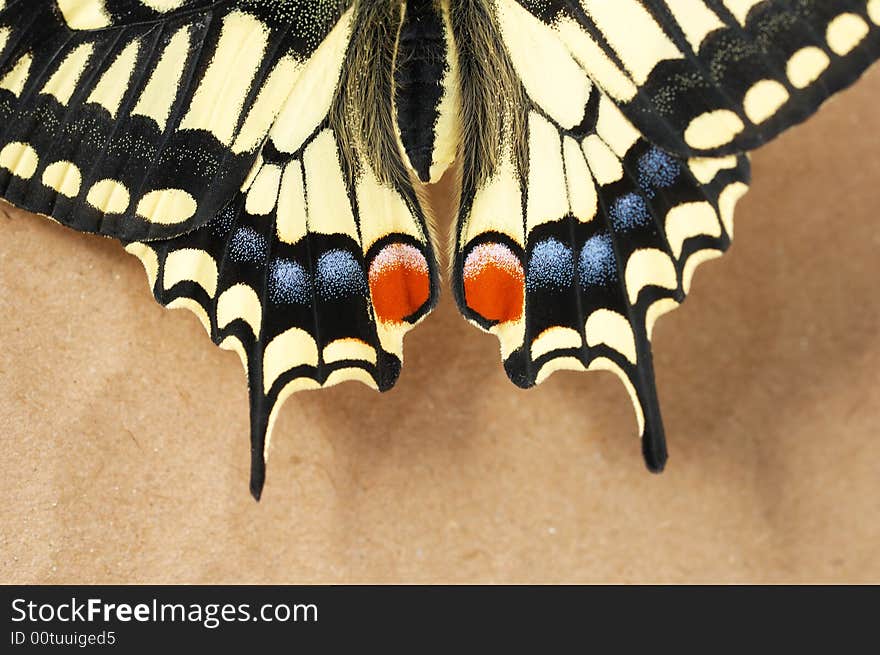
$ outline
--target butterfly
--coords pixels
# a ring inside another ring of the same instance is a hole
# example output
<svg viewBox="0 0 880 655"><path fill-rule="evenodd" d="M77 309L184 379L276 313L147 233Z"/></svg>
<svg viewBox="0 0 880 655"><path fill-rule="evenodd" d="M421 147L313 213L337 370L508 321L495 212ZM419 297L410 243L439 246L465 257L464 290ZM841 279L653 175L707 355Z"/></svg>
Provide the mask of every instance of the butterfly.
<svg viewBox="0 0 880 655"><path fill-rule="evenodd" d="M650 471L662 471L667 453L652 365L651 336L656 320L685 300L696 266L725 252L733 235L733 208L749 186L748 152L809 117L827 98L851 83L880 55L880 0L0 0L0 197L78 230L117 238L144 266L157 301L194 312L216 344L239 355L247 374L251 408L251 492L260 498L271 432L283 403L293 392L355 380L382 391L393 386L401 370L404 336L434 308L441 285L437 243L424 187L456 165L461 192L450 254L450 287L466 320L498 337L505 373L520 387L529 388L559 370L610 370L619 376L633 400L645 461Z"/></svg>

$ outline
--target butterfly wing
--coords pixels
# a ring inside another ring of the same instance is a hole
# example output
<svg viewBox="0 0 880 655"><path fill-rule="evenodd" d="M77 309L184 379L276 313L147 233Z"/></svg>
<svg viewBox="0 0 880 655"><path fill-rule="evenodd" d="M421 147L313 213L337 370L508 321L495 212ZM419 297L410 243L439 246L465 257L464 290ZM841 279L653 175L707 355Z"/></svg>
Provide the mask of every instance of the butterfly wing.
<svg viewBox="0 0 880 655"><path fill-rule="evenodd" d="M351 2L328 2L307 6L237 0L182 0L155 2L136 0L8 0L0 4L0 195L19 207L51 217L73 228L129 240L149 240L180 235L208 222L244 182L269 129L306 62Z"/></svg>
<svg viewBox="0 0 880 655"><path fill-rule="evenodd" d="M59 54L53 57L37 43L32 2L9 3L2 17L9 36L19 35L12 62L31 57L27 74L4 99L10 112L6 132L8 145L0 156L6 198L25 208L44 212L71 226L119 236L144 265L155 298L166 307L188 309L197 316L215 343L239 354L247 373L251 400L252 492L258 498L263 487L269 438L283 401L294 392L355 380L382 391L392 387L400 373L404 334L431 310L439 281L429 228L391 128L371 132L377 146L359 129L365 122L391 126L393 57L387 41L401 15L388 5L378 14L373 3L244 1L147 3L133 0L75 0L39 3L37 14ZM154 189L171 185L183 190L199 204L191 217L172 224L167 220L180 205L178 196L156 195ZM94 180L109 175L117 186L101 196L103 204L96 212ZM54 187L47 171L58 160L71 161ZM66 104L44 90L49 89L65 88ZM89 57L74 54L86 43ZM93 150L89 130L99 130ZM121 53L136 48L134 60Z"/></svg>
<svg viewBox="0 0 880 655"><path fill-rule="evenodd" d="M372 42L368 37L350 44L353 32L364 36L371 26L357 7L345 13L310 59L274 123L245 184L209 223L187 234L166 240L128 243L127 249L143 261L156 299L167 307L181 307L194 311L216 344L239 353L248 375L251 401L252 493L258 498L263 486L269 438L283 401L296 391L327 387L351 379L385 391L395 383L402 363L404 334L432 309L439 281L428 225L411 184L406 179L399 150L391 164L398 174L386 179L349 129L360 120L345 104L351 78L365 72L355 64L366 59L361 48ZM389 74L393 71L389 63L375 62ZM382 104L390 112L390 96Z"/></svg>
<svg viewBox="0 0 880 655"><path fill-rule="evenodd" d="M650 141L681 156L731 154L755 148L808 117L832 94L853 82L880 54L880 0L614 0L583 0L579 2L518 0L497 0L503 13L524 9L550 28L594 81Z"/></svg>
<svg viewBox="0 0 880 655"><path fill-rule="evenodd" d="M489 115L490 136L466 134L463 143L463 190L456 235L453 283L459 306L469 320L499 337L506 372L517 385L531 387L559 369L608 369L618 374L633 398L648 468L662 471L667 455L654 379L650 342L654 321L684 301L696 266L723 253L733 235L733 207L747 189L750 165L742 150L759 144L811 113L826 96L858 75L877 54L875 44L876 3L652 1L533 2L525 0L497 0L481 12L480 3L461 3L455 39L470 46L460 49L464 114ZM725 115L735 115L742 128L724 136ZM829 62L823 69L818 54L805 48L817 48ZM484 84L490 71L500 83Z"/></svg>

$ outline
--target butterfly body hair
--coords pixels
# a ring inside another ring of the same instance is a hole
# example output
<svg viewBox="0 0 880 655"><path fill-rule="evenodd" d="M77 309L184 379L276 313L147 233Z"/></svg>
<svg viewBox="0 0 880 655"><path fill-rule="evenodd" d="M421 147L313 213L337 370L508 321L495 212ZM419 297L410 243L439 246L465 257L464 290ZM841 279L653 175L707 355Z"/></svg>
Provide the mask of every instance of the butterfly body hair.
<svg viewBox="0 0 880 655"><path fill-rule="evenodd" d="M464 184L475 189L488 179L496 169L506 143L517 144L516 162L523 164L527 161L524 144L525 115L522 111L524 91L502 42L492 4L487 0L434 0L435 11L448 16L458 67L452 83L459 87L456 128L461 134L458 151ZM401 161L406 159L398 135L394 103L387 100L397 95L395 70L402 64L398 57L400 33L407 7L403 0L387 2L361 2L356 6L347 58L329 120L338 135L345 170L354 177L360 165L349 155L360 152L382 183L408 183L412 178ZM432 130L436 125L419 125L415 129ZM440 80L419 80L424 83L440 84Z"/></svg>

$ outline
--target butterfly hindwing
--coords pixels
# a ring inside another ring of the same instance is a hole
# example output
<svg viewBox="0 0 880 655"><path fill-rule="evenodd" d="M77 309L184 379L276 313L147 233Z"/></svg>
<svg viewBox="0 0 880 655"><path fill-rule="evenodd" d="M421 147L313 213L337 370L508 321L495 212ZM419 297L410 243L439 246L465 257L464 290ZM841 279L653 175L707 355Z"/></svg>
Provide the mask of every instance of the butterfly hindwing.
<svg viewBox="0 0 880 655"><path fill-rule="evenodd" d="M137 0L10 0L0 10L0 192L10 202L83 231L97 232L127 240L149 240L180 235L209 221L241 185L253 166L256 154L306 64L350 3L278 4L247 0L148 2Z"/></svg>
<svg viewBox="0 0 880 655"><path fill-rule="evenodd" d="M745 156L688 159L668 152L647 140L569 53L552 29L530 16L519 15L529 29L512 30L502 7L496 15L511 67L523 88L510 94L497 167L484 180L465 169L453 280L459 304L467 318L499 337L506 372L517 385L530 388L559 369L607 369L619 375L634 401L646 462L652 470L662 470L667 455L654 381L650 339L655 319L683 302L697 264L720 255L731 242L733 207L748 186L749 166Z"/></svg>
<svg viewBox="0 0 880 655"><path fill-rule="evenodd" d="M165 240L129 242L127 249L143 261L156 299L166 306L187 308L196 314L216 344L238 353L248 374L251 401L252 491L258 497L262 490L269 439L284 400L296 391L323 388L354 379L383 392L394 384L401 370L404 334L428 313L436 300L438 278L429 229L412 185L402 179L384 181L356 141L343 137L347 127L339 124L334 106L339 97L340 72L359 54L348 47L356 15L346 13L313 57L305 96L294 91L280 112L244 185L211 221L189 233Z"/></svg>
<svg viewBox="0 0 880 655"><path fill-rule="evenodd" d="M758 147L787 128L808 118L826 98L854 81L880 54L880 0L613 0L578 0L495 0L501 17L507 16L508 30L533 29L535 21L552 31L580 65L650 141L682 156L733 154Z"/></svg>

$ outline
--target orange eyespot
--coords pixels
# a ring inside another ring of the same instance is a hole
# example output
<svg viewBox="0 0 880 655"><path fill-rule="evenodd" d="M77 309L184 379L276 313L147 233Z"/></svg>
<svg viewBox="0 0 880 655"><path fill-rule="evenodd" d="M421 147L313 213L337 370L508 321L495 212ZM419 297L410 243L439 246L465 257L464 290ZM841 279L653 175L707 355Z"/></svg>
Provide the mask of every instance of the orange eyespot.
<svg viewBox="0 0 880 655"><path fill-rule="evenodd" d="M519 320L523 314L525 277L521 262L507 246L499 243L486 243L475 247L469 254L464 264L463 273L465 300L468 307L488 321L505 322Z"/></svg>
<svg viewBox="0 0 880 655"><path fill-rule="evenodd" d="M369 283L373 306L379 319L386 322L402 322L404 318L415 314L430 298L430 277L428 263L423 254L415 246L399 243L386 245L371 262L369 273Z"/></svg>

